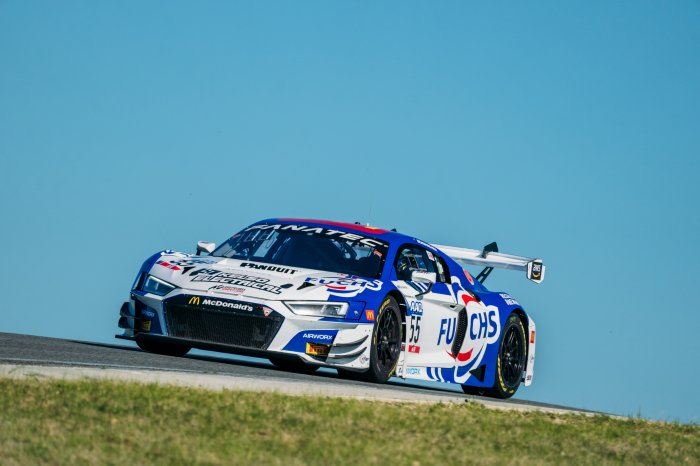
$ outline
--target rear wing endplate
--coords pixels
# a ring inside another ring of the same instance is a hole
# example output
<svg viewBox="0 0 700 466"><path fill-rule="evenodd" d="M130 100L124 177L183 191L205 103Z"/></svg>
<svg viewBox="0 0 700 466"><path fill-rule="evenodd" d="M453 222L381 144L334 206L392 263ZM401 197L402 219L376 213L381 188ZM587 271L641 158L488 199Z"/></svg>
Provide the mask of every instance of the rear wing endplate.
<svg viewBox="0 0 700 466"><path fill-rule="evenodd" d="M482 250L471 249L454 247L450 246L432 245L456 261L461 264L474 265L485 267L477 278L482 284L493 268L498 268L514 270L525 271L528 279L536 283L540 283L544 280L545 266L542 259L535 259L501 253L497 252L498 248L495 242L488 245Z"/></svg>

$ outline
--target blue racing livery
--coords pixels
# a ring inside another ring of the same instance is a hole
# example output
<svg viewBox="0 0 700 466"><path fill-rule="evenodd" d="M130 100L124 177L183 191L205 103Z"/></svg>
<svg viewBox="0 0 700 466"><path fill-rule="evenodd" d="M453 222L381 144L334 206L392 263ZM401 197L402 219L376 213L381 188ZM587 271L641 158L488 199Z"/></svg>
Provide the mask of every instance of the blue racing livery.
<svg viewBox="0 0 700 466"><path fill-rule="evenodd" d="M283 369L310 372L322 366L335 368L345 376L383 383L391 376L456 383L467 393L505 398L513 395L521 384L530 385L534 372L536 326L522 306L507 293L490 291L482 284L493 268L524 270L530 280L540 283L544 275L543 261L498 253L495 243L479 250L434 245L395 231L356 224L306 219L274 218L254 223L215 247L213 243L198 242L197 255L165 250L148 258L139 270L128 300L121 306L119 324L124 332L117 337L134 340L143 350L183 356L191 347L265 357ZM464 265L480 265L484 268L475 278Z"/></svg>

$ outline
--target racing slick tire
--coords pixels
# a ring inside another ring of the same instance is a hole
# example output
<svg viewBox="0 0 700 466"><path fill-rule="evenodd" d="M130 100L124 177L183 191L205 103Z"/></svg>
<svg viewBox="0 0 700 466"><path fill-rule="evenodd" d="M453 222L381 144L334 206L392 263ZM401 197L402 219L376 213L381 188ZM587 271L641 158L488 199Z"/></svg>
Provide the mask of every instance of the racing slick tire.
<svg viewBox="0 0 700 466"><path fill-rule="evenodd" d="M399 305L393 297L387 296L382 302L377 313L371 341L369 369L364 372L355 372L339 369L339 375L344 378L349 378L369 381L377 383L385 383L395 372L398 362L403 339L402 320Z"/></svg>
<svg viewBox="0 0 700 466"><path fill-rule="evenodd" d="M522 322L518 315L512 313L506 322L501 337L497 359L496 378L493 388L462 386L464 393L472 395L487 396L504 399L509 398L515 394L521 382L526 362L526 345L525 330Z"/></svg>
<svg viewBox="0 0 700 466"><path fill-rule="evenodd" d="M303 361L296 359L298 360L279 358L269 358L270 362L275 366L283 370L287 371L307 374L311 374L317 371L320 366L311 364L304 363Z"/></svg>
<svg viewBox="0 0 700 466"><path fill-rule="evenodd" d="M138 347L147 352L158 354L180 357L183 356L189 352L191 348L187 346L169 343L165 343L142 340L135 340Z"/></svg>

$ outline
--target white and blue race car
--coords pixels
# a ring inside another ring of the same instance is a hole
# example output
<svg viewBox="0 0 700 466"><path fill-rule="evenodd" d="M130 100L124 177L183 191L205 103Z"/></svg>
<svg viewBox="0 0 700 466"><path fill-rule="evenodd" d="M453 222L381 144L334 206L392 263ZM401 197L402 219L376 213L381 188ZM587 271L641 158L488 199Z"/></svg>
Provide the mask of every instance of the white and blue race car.
<svg viewBox="0 0 700 466"><path fill-rule="evenodd" d="M512 396L521 384L530 385L534 373L536 324L515 299L503 292L491 292L482 284L494 267L521 270L534 282L542 282L545 269L542 261L498 253L495 242L480 250L432 245L401 233L362 225L318 220L280 218L264 220L242 230L217 247L213 243L199 242L196 256L168 250L156 253L144 262L131 289L130 300L122 305L118 326L125 331L116 337L134 340L142 350L163 354L183 355L193 348L264 357L283 369L310 373L322 366L336 368L341 375L382 383L392 377L459 383L466 393L506 398ZM464 268L465 264L485 267L475 278Z"/></svg>

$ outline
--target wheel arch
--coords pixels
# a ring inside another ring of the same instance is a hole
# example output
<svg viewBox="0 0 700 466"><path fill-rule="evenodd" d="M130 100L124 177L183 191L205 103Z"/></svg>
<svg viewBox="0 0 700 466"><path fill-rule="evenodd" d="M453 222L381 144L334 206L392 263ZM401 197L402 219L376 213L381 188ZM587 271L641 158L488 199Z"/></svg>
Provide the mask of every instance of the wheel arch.
<svg viewBox="0 0 700 466"><path fill-rule="evenodd" d="M402 322L402 324L405 324L406 316L406 302L404 296L398 290L394 289L387 293L387 297L390 296L396 300L399 305Z"/></svg>
<svg viewBox="0 0 700 466"><path fill-rule="evenodd" d="M519 308L516 308L511 311L511 314L516 314L519 318L524 328L525 332L526 361L528 360L530 351L530 341L529 337L530 333L529 324L529 318L523 309ZM522 373L525 374L525 372Z"/></svg>

